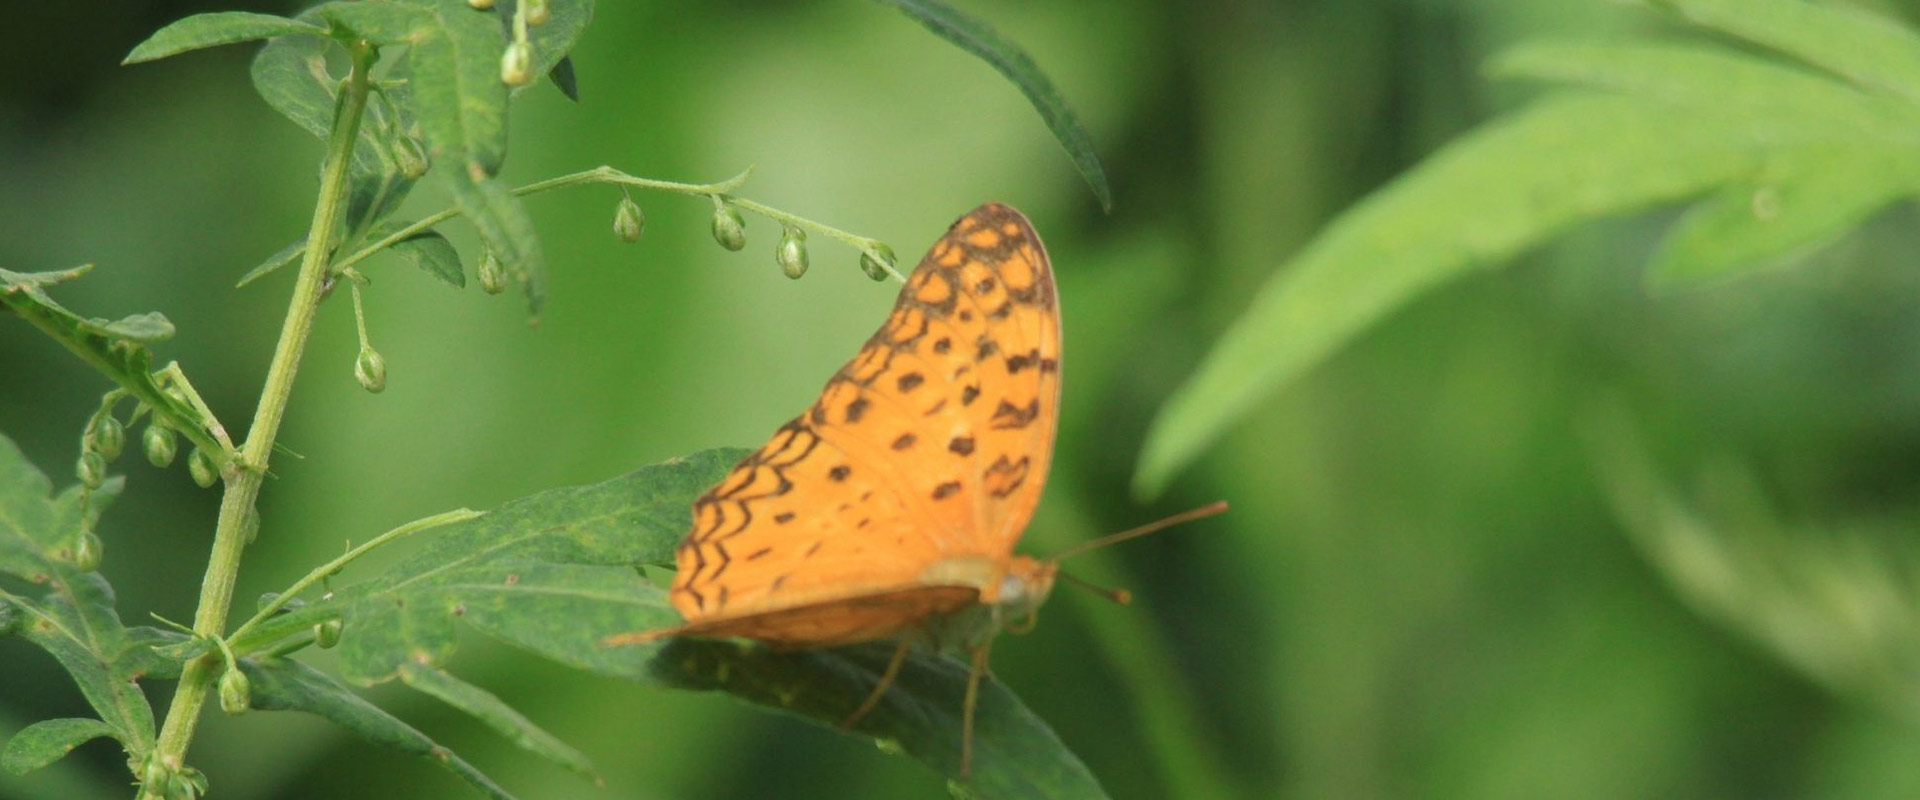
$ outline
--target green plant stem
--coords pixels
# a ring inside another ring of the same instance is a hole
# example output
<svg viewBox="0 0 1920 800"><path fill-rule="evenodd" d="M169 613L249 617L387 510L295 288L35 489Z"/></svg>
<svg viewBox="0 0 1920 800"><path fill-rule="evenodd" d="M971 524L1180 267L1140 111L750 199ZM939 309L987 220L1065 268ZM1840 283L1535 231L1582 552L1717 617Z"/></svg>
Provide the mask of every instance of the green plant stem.
<svg viewBox="0 0 1920 800"><path fill-rule="evenodd" d="M225 492L193 627L196 635L218 641L226 623L243 550L249 538L249 522L317 310L327 275L327 247L307 248L257 410L239 459L224 470ZM350 47L353 67L342 89L328 141L328 151L308 242L330 242L344 213L348 190L348 168L369 92L368 71L376 55L371 46ZM222 667L219 655L210 653L189 661L184 668L151 757L171 772L181 769L209 689ZM162 800L166 786L142 785L142 800Z"/></svg>
<svg viewBox="0 0 1920 800"><path fill-rule="evenodd" d="M318 567L280 593L275 599L262 608L251 618L237 628L226 638L230 645L263 621L271 617L300 594L370 551L410 534L483 516L483 512L463 508L437 514L401 525L349 550L341 556Z"/></svg>
<svg viewBox="0 0 1920 800"><path fill-rule="evenodd" d="M876 249L882 242L850 233L753 201L730 196L751 176L751 168L727 180L708 184L692 184L643 178L627 174L610 166L602 166L590 170L564 175L528 184L511 190L515 196L525 196L578 185L604 183L719 199L738 208L835 239L863 252L883 264L888 263ZM336 262L334 271L344 270L399 242L428 230L460 214L457 209L448 208L412 223ZM888 272L897 280L904 282L904 277L889 265Z"/></svg>

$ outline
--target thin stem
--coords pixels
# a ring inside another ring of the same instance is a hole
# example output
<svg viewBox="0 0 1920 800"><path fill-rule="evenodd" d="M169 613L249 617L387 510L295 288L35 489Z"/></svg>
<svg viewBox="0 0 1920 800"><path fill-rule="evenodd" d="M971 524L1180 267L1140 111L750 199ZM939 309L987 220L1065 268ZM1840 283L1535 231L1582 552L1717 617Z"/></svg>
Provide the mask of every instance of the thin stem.
<svg viewBox="0 0 1920 800"><path fill-rule="evenodd" d="M884 244L880 241L856 235L750 200L734 197L730 194L744 184L752 173L752 167L726 180L704 185L642 178L628 174L610 166L600 167L531 183L512 190L514 196L527 196L583 184L608 184L670 192L690 196L702 196L791 225L813 231L848 244L882 264L895 280L904 282L905 278L876 250ZM421 233L460 214L457 208L447 208L423 218L363 247L335 263L333 270L338 273L401 241Z"/></svg>
<svg viewBox="0 0 1920 800"><path fill-rule="evenodd" d="M326 247L316 246L307 248L256 413L237 462L230 462L224 472L225 488L212 550L194 619L194 634L212 640L219 639L226 623L255 504L322 296L321 287L327 276ZM353 67L343 86L328 142L328 151L315 210L307 241L317 243L331 242L345 211L348 188L348 168L369 92L368 71L378 54L365 44L349 48ZM220 655L209 653L186 663L151 757L170 773L181 770L209 689L221 668ZM142 786L142 800L161 800L167 787L149 783Z"/></svg>
<svg viewBox="0 0 1920 800"><path fill-rule="evenodd" d="M463 508L437 514L399 526L349 550L341 556L316 568L283 591L257 613L225 638L229 643L234 642L283 608L300 594L365 554L388 543L414 533L483 516L485 513Z"/></svg>
<svg viewBox="0 0 1920 800"><path fill-rule="evenodd" d="M225 428L217 419L177 362L171 362L159 372L174 385L180 388L190 404L200 413L207 422L208 429L228 454L236 454L235 448Z"/></svg>

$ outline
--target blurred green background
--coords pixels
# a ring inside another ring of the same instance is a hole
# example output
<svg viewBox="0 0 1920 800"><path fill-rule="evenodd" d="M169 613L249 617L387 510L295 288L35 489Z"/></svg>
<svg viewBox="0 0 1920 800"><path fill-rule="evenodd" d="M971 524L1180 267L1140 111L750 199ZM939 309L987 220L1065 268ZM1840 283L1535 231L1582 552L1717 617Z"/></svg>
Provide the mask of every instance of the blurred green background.
<svg viewBox="0 0 1920 800"><path fill-rule="evenodd" d="M910 261L961 212L994 198L1029 214L1053 253L1067 325L1066 403L1051 489L1027 540L1040 553L1218 497L1233 501L1231 515L1105 553L1077 571L1135 590L1132 609L1063 589L1033 634L996 647L995 668L1120 797L1920 797L1920 736L1912 712L1822 688L1757 641L1695 612L1615 516L1582 430L1596 402L1629 409L1663 469L1680 476L1735 458L1782 516L1831 521L1874 553L1905 554L1920 512L1920 221L1905 207L1790 268L1657 300L1641 289L1640 266L1671 214L1594 224L1506 270L1483 273L1423 299L1267 402L1164 498L1143 507L1125 492L1146 421L1260 283L1331 217L1446 141L1526 96L1478 74L1489 53L1529 37L1657 30L1646 13L1601 0L1200 0L961 3L1028 47L1082 115L1114 179L1115 212L1104 216L1029 106L990 69L880 4L851 1L604 2L575 57L584 103L542 88L516 106L507 178L521 182L607 163L650 177L706 182L758 166L743 195L888 242ZM773 228L750 220L747 252L714 247L704 201L646 194L647 239L627 247L608 234L616 192L587 187L530 200L554 272L549 310L532 329L517 298L451 291L388 257L371 266L370 331L392 370L387 392L371 397L351 377L354 331L344 303L326 306L294 398L278 457L238 597L275 589L356 541L418 516L600 479L706 446L755 444L805 403L881 320L895 290L865 280L851 251L816 240L808 278L789 282L772 263ZM290 270L236 292L239 274L305 230L320 146L252 95L244 45L123 69L118 58L159 24L205 9L298 10L285 2L14 2L0 64L0 268L25 271L100 265L56 297L87 315L165 311L181 331L159 354L179 360L230 427L248 419L281 317ZM444 706L389 686L371 694L524 797L885 797L942 794L941 780L868 744L711 696L665 692L572 672L469 635L454 666L595 759L607 782L599 789L524 754ZM473 796L446 772L367 746L307 716L209 714L191 755L221 797ZM128 492L101 525L124 616L190 619L218 496L127 458ZM48 472L67 481L82 424L107 384L16 319L0 319L0 428ZM85 707L51 659L19 642L0 641L0 734ZM116 797L130 792L118 752L98 742L53 769L0 782L4 797ZM446 204L430 182L409 202L417 215ZM1786 525L1778 535L1833 542L1840 533ZM1920 3L1867 4L1909 22ZM1853 585L1838 571L1829 592L1844 606Z"/></svg>

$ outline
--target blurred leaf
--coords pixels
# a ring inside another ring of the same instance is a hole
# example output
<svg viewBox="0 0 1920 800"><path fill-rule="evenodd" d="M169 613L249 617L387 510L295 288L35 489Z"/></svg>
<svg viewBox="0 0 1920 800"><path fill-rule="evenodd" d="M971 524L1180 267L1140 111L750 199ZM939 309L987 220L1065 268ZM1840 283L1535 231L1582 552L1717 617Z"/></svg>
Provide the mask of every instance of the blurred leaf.
<svg viewBox="0 0 1920 800"><path fill-rule="evenodd" d="M1652 260L1648 279L1656 288L1667 289L1727 275L1818 247L1852 230L1877 211L1920 190L1920 154L1909 148L1873 148L1861 144L1835 143L1783 149L1771 155L1754 178L1732 184L1694 206L1667 235Z"/></svg>
<svg viewBox="0 0 1920 800"><path fill-rule="evenodd" d="M447 769L489 796L505 800L514 797L462 758L438 744L424 734L363 699L330 677L299 662L287 659L242 659L239 664L251 682L251 704L253 708L269 711L300 711L320 716L373 743L419 757Z"/></svg>
<svg viewBox="0 0 1920 800"><path fill-rule="evenodd" d="M301 22L272 15L242 12L217 12L194 15L165 26L132 50L122 63L131 64L155 60L192 50L215 46L296 34L327 34L326 29Z"/></svg>
<svg viewBox="0 0 1920 800"><path fill-rule="evenodd" d="M407 260L427 274L455 288L464 288L465 278L461 262L457 251L447 238L431 229L403 239L393 244L389 250ZM383 239L406 227L407 223L387 221L375 226L365 238L376 241Z"/></svg>
<svg viewBox="0 0 1920 800"><path fill-rule="evenodd" d="M219 461L224 461L224 450L208 431L214 421L204 419L196 408L162 391L151 371L151 354L146 345L172 337L172 323L156 311L111 321L98 318L83 318L54 302L42 288L86 274L91 265L54 273L17 273L0 269L0 305L47 334L94 368L107 375Z"/></svg>
<svg viewBox="0 0 1920 800"><path fill-rule="evenodd" d="M985 61L1011 81L1026 95L1055 137L1067 151L1104 210L1111 211L1112 199L1108 182L1090 138L1063 96L1023 49L1001 35L988 24L939 0L883 0L899 9L937 35Z"/></svg>
<svg viewBox="0 0 1920 800"><path fill-rule="evenodd" d="M318 36L292 36L269 41L257 54L251 65L251 79L256 91L271 107L324 142L330 131L335 103L335 90L338 80L329 70L326 56L332 40Z"/></svg>
<svg viewBox="0 0 1920 800"><path fill-rule="evenodd" d="M243 287L258 279L299 259L304 252L307 240L303 237L278 250L258 265L248 271L236 284L236 288Z"/></svg>
<svg viewBox="0 0 1920 800"><path fill-rule="evenodd" d="M87 701L136 762L152 748L155 732L152 712L137 682L151 664L151 637L129 633L116 614L112 590L98 573L79 570L72 562L72 547L82 530L92 530L101 512L117 497L125 481L116 476L89 493L77 485L53 497L51 483L4 435L0 435L0 576L9 576L41 589L39 596L25 596L0 589L0 599L20 617L12 633L50 653L73 678Z"/></svg>
<svg viewBox="0 0 1920 800"><path fill-rule="evenodd" d="M1853 7L1821 5L1801 0L1648 0L1652 4L1688 20L1779 51L1873 89L1888 91L1911 100L1920 100L1920 37L1890 20Z"/></svg>
<svg viewBox="0 0 1920 800"><path fill-rule="evenodd" d="M565 96L577 104L580 100L573 63L570 58L562 58L548 73L551 81Z"/></svg>
<svg viewBox="0 0 1920 800"><path fill-rule="evenodd" d="M234 644L242 652L254 651L336 615L346 620L338 652L345 677L366 684L399 677L481 717L513 739L529 736L515 712L462 690L428 683L455 650L455 620L557 662L605 674L682 688L720 691L833 728L868 694L891 653L891 645L789 653L731 642L689 641L626 647L603 647L606 637L680 623L663 592L633 568L637 564L669 564L690 523L693 500L725 475L748 451L709 450L590 486L553 490L517 500L483 516L434 530L420 552L366 583L335 589L334 597L267 620ZM980 797L1104 797L1092 774L1007 689L989 678L983 685L973 776L962 786ZM863 720L858 732L892 744L945 775L958 773L960 716L967 666L935 654L914 654L884 702Z"/></svg>
<svg viewBox="0 0 1920 800"><path fill-rule="evenodd" d="M1787 523L1777 515L1749 466L1724 457L1701 471L1697 498L1684 498L1661 478L1631 418L1619 407L1602 407L1582 420L1590 454L1617 517L1635 546L1688 604L1705 616L1766 646L1787 664L1838 693L1858 697L1912 720L1920 720L1920 593L1913 578L1920 573L1920 550L1895 545L1911 541L1909 521L1895 519L1838 526Z"/></svg>
<svg viewBox="0 0 1920 800"><path fill-rule="evenodd" d="M66 718L40 721L24 728L7 740L4 751L0 753L0 767L15 775L23 775L58 761L80 745L97 738L117 736L115 729L100 720L88 718Z"/></svg>
<svg viewBox="0 0 1920 800"><path fill-rule="evenodd" d="M599 780L589 759L577 750L541 728L491 693L460 680L440 668L409 663L401 665L400 678L410 686L478 719L500 735L526 750L561 765L597 784Z"/></svg>
<svg viewBox="0 0 1920 800"><path fill-rule="evenodd" d="M1641 209L1699 194L1754 171L1759 155L1745 144L1743 125L1704 115L1691 116L1632 97L1563 96L1544 100L1457 140L1337 218L1293 261L1268 281L1184 385L1173 394L1151 426L1135 478L1136 491L1152 495L1264 395L1308 369L1382 317L1427 290L1478 268L1491 268L1581 221Z"/></svg>

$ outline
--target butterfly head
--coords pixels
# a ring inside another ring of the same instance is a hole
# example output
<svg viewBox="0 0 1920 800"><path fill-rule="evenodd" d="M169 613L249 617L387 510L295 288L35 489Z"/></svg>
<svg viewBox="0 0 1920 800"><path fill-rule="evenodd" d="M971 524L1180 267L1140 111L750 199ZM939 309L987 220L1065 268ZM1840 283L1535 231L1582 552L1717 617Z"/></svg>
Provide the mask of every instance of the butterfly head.
<svg viewBox="0 0 1920 800"><path fill-rule="evenodd" d="M995 603L1004 617L1018 617L1031 615L1044 602L1051 590L1058 571L1057 564L1049 560L1039 560L1024 556L1015 556L1010 562L1006 573L1001 581Z"/></svg>

